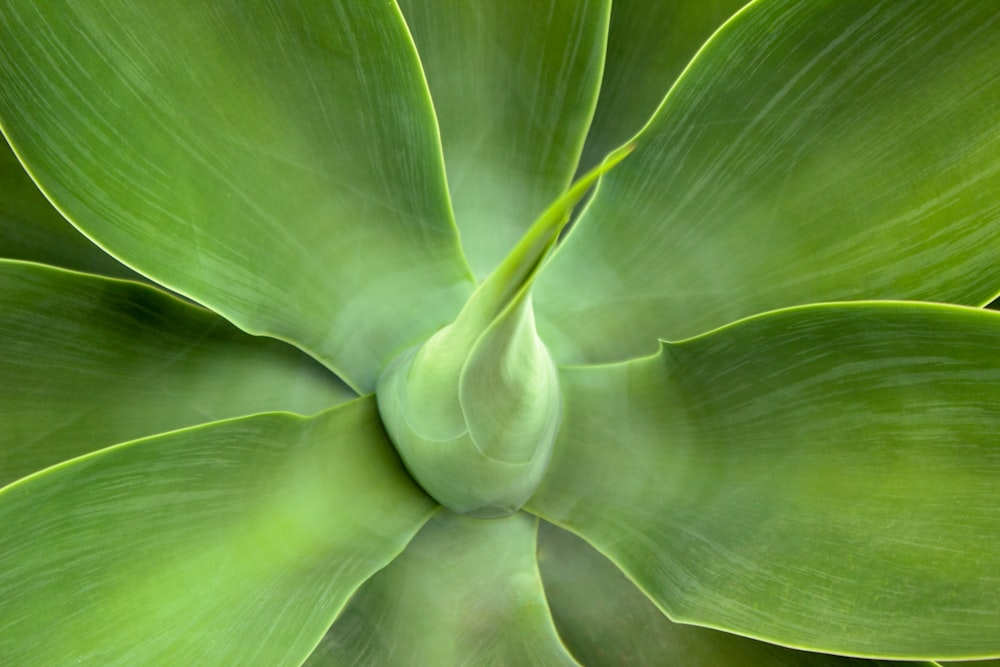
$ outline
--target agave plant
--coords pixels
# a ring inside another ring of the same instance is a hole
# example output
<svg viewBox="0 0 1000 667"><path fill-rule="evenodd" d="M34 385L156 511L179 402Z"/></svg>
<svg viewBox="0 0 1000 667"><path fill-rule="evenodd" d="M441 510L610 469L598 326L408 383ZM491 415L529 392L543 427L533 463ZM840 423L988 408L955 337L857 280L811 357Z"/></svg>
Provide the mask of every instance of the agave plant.
<svg viewBox="0 0 1000 667"><path fill-rule="evenodd" d="M1000 313L982 309L1000 290L1000 8L993 0L794 0L655 2L639 0L376 0L44 3L10 0L0 6L0 124L12 149L3 158L0 230L0 663L7 665L822 665L1000 657Z"/></svg>

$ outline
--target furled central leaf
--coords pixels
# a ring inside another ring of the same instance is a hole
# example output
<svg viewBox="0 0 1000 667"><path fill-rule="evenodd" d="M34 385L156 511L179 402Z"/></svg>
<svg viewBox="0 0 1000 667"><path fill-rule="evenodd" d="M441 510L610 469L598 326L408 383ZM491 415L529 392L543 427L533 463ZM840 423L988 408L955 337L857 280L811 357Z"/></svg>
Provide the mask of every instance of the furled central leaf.
<svg viewBox="0 0 1000 667"><path fill-rule="evenodd" d="M533 493L544 473L559 424L561 401L555 364L536 332L529 293L531 284L573 208L599 176L615 166L632 150L627 146L583 177L540 217L501 264L474 293L455 320L422 345L402 354L384 373L378 383L378 403L386 428L411 472L429 494L454 511L482 516L504 516L517 510Z"/></svg>

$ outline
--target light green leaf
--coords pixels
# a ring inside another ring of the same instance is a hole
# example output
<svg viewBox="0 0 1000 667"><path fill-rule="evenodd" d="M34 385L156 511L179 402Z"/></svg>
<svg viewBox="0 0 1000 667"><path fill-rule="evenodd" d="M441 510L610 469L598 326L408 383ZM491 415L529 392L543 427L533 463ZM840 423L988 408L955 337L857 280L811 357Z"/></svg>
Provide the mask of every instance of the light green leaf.
<svg viewBox="0 0 1000 667"><path fill-rule="evenodd" d="M73 227L45 198L23 168L5 140L0 136L0 257L40 262L73 269L117 277L136 278L136 274L92 244Z"/></svg>
<svg viewBox="0 0 1000 667"><path fill-rule="evenodd" d="M618 667L622 665L660 667L930 667L933 663L893 662L874 661L794 650L698 626L673 623L606 558L572 534L543 522L539 530L539 565L548 599L557 628L570 650L588 667Z"/></svg>
<svg viewBox="0 0 1000 667"><path fill-rule="evenodd" d="M471 519L442 510L425 526L400 557L362 586L305 667L341 665L386 667L396 665L455 665L541 667L576 664L561 645L548 611L535 558L537 520L522 513L502 519L487 520Z"/></svg>
<svg viewBox="0 0 1000 667"><path fill-rule="evenodd" d="M432 502L410 482L381 430L372 398L363 398L308 419L286 414L269 414L207 425L104 450L15 483L0 493L0 628L0 654L9 665L269 665L301 665L354 590L401 551L432 510Z"/></svg>
<svg viewBox="0 0 1000 667"><path fill-rule="evenodd" d="M482 279L498 265L536 218L567 188L574 173L597 98L604 58L610 0L537 0L515 3L504 0L453 0L444 6L437 0L406 0L400 3L420 54L440 126L450 192L465 251L478 278Z"/></svg>
<svg viewBox="0 0 1000 667"><path fill-rule="evenodd" d="M646 123L656 110L668 90L697 51L716 29L746 4L747 0L655 0L614 0L611 8L605 64L599 99L584 147L578 172L593 167L616 148L627 143Z"/></svg>
<svg viewBox="0 0 1000 667"><path fill-rule="evenodd" d="M580 535L616 563L673 619L724 629L795 647L862 656L922 659L1000 656L1000 439L1000 313L954 306L896 303L855 303L795 308L755 317L685 342L665 345L658 355L622 364L563 370L560 379L565 399L563 425L546 478L528 509Z"/></svg>
<svg viewBox="0 0 1000 667"><path fill-rule="evenodd" d="M754 2L723 27L682 75L649 125L636 137L637 149L618 169L604 177L586 212L538 280L535 297L541 335L562 363L612 361L656 352L656 338L681 339L755 313L796 304L855 299L914 299L983 305L1000 290L1000 16L995 3L981 0L951 2L836 0Z"/></svg>
<svg viewBox="0 0 1000 667"><path fill-rule="evenodd" d="M131 282L101 278L18 261L0 260L0 407L0 486L43 468L102 447L208 421L266 411L287 411L310 414L355 397L352 392L319 364L293 348L277 341L247 336L217 316L153 288Z"/></svg>
<svg viewBox="0 0 1000 667"><path fill-rule="evenodd" d="M0 5L0 125L42 188L70 220L130 267L222 314L247 331L289 340L317 357L358 390L370 391L383 364L454 317L472 286L451 216L433 111L416 54L398 9L391 3L337 1L314 3L224 1L209 3L83 3L46 5L21 0Z"/></svg>
<svg viewBox="0 0 1000 667"><path fill-rule="evenodd" d="M516 511L532 495L544 471L558 427L560 398L555 364L536 332L529 294L531 283L575 205L598 177L623 159L629 151L620 151L590 172L553 203L493 273L476 290L455 321L435 333L428 341L398 357L379 379L376 392L382 420L409 472L432 497L452 511L484 517L504 516Z"/></svg>

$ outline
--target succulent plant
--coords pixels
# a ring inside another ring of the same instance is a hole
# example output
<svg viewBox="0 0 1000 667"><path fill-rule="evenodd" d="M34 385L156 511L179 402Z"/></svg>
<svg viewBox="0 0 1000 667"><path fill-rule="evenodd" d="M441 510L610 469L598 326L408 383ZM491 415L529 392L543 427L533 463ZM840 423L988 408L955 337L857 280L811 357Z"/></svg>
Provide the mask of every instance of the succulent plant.
<svg viewBox="0 0 1000 667"><path fill-rule="evenodd" d="M982 308L1000 292L1000 6L992 0L759 0L744 7L734 0L349 0L164 2L8 0L0 6L0 125L9 144L0 171L0 657L2 665L840 665L1000 657L1000 313Z"/></svg>

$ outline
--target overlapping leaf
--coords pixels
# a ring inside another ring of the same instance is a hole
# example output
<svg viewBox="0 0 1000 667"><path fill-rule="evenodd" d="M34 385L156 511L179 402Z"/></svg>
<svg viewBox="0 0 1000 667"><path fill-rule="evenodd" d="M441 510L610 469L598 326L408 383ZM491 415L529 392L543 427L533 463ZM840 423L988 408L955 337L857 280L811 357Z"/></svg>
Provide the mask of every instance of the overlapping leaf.
<svg viewBox="0 0 1000 667"><path fill-rule="evenodd" d="M312 359L280 342L247 336L217 316L145 285L76 273L30 263L0 260L0 393L0 486L40 469L112 444L218 419L280 409L309 415L351 398L355 395Z"/></svg>
<svg viewBox="0 0 1000 667"><path fill-rule="evenodd" d="M1000 535L1000 313L950 306L863 303L796 308L756 317L680 344L667 345L655 356L623 364L563 371L566 413L549 472L529 509L580 535L614 561L673 618L808 649L864 656L959 659L1000 655L1000 552L996 548Z"/></svg>
<svg viewBox="0 0 1000 667"><path fill-rule="evenodd" d="M137 277L134 273L95 246L69 224L45 198L20 164L4 139L0 138L0 257L46 263L66 268L119 277Z"/></svg>
<svg viewBox="0 0 1000 667"><path fill-rule="evenodd" d="M208 4L94 3L43 5L26 1L5 2L0 10L4 36L0 43L0 125L41 186L72 222L132 268L222 314L246 330L290 340L326 363L358 390L371 390L380 369L398 352L430 334L453 316L472 286L451 216L433 111L415 51L397 8L391 3L285 3L228 1Z"/></svg>
<svg viewBox="0 0 1000 667"><path fill-rule="evenodd" d="M639 667L684 666L683 667L930 667L933 663L875 661L794 650L706 628L672 622L609 561L577 537L543 522L539 532L539 564L552 613L560 633L573 653L588 667L617 667L624 665Z"/></svg>
<svg viewBox="0 0 1000 667"><path fill-rule="evenodd" d="M866 655L968 658L999 654L1000 504L998 316L953 308L885 304L796 309L752 319L631 363L563 371L569 409L551 474L531 508L592 542L676 618L801 647ZM291 340L367 391L388 359L451 319L473 286L452 224L434 119L415 52L394 3L252 4L233 1L203 6L8 3L0 9L0 122L47 193L78 226L130 266L212 307L245 329ZM982 304L1000 287L1000 114L1000 18L988 2L775 1L754 3L710 43L640 137L640 152L603 188L539 287L543 335L566 361L616 360L768 308L829 298L908 297ZM400 552L433 507L398 467L369 397L312 418L266 415L209 425L99 451L0 490L0 657L16 664L300 664L357 586ZM348 395L280 343L246 337L202 310L139 286L4 260L0 265L0 375L18 380L0 388L0 401L13 417L0 426L0 472L11 478L113 442L226 416L278 409L313 412ZM593 104L608 3L458 3L443 16L431 2L404 2L434 96L458 221L476 274L485 275L571 175ZM553 627L534 560L535 522L522 515L481 523L440 511L396 562L369 579L308 663L573 664ZM635 659L769 664L850 665L855 659L813 655L668 621L600 555L556 531L541 551L559 628L575 653L599 664ZM727 9L727 2L652 8L672 20L668 39L648 27L650 7L622 2L611 35L615 51L586 162L629 135L644 115L650 80L673 79L684 57ZM0 176L35 198L0 202L0 232L20 206L31 220L58 220L9 162ZM27 257L88 268L70 241ZM648 68L631 67L651 37L662 47ZM40 248L30 232L0 247Z"/></svg>
<svg viewBox="0 0 1000 667"><path fill-rule="evenodd" d="M270 414L217 423L130 443L78 459L6 487L0 494L0 656L9 665L299 665L318 642L347 599L362 582L396 556L432 511L433 504L407 477L379 426L373 399L366 397L308 419L286 414Z"/></svg>
<svg viewBox="0 0 1000 667"><path fill-rule="evenodd" d="M515 3L504 0L457 0L444 7L436 0L407 0L400 2L418 49L431 91L441 132L450 192L465 251L478 278L485 278L500 262L534 220L568 186L575 169L596 102L604 58L610 0L537 0Z"/></svg>
<svg viewBox="0 0 1000 667"><path fill-rule="evenodd" d="M467 518L442 510L425 526L401 556L362 587L306 665L312 667L331 665L463 665L544 667L576 664L561 644L550 617L535 559L536 520L523 514L487 521Z"/></svg>
<svg viewBox="0 0 1000 667"><path fill-rule="evenodd" d="M655 352L657 338L678 340L759 312L797 304L844 299L917 299L983 305L1000 290L1000 71L1000 14L993 3L978 0L951 2L836 0L777 0L751 4L724 26L696 57L638 138L636 152L604 180L572 233L540 278L536 293L540 334L565 363L620 360Z"/></svg>
<svg viewBox="0 0 1000 667"><path fill-rule="evenodd" d="M604 157L629 140L643 127L656 110L666 93L699 49L716 29L746 4L746 0L700 0L693 2L634 0L614 0L611 9L604 70L598 103L587 136L578 171L583 171L599 164Z"/></svg>

